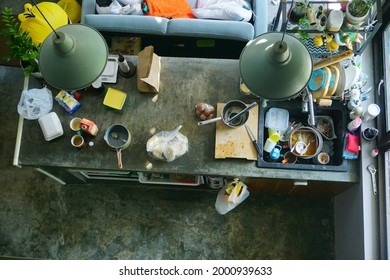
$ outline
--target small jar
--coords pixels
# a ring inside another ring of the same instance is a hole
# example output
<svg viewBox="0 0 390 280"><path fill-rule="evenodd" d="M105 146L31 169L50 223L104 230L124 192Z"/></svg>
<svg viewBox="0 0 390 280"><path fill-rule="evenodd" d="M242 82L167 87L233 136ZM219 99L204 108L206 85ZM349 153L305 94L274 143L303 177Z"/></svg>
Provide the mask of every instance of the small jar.
<svg viewBox="0 0 390 280"><path fill-rule="evenodd" d="M355 118L355 119L350 122L349 123L347 127L349 129L347 130L354 131L359 128L362 122L362 119L360 118Z"/></svg>

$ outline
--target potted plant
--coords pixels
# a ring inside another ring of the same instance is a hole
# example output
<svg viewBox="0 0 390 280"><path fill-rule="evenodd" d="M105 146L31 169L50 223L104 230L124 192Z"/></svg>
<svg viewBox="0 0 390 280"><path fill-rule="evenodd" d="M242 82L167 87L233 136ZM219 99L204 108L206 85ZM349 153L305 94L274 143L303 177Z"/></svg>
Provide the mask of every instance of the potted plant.
<svg viewBox="0 0 390 280"><path fill-rule="evenodd" d="M12 13L12 8L5 7L2 12L1 18L3 22L5 27L0 31L0 35L7 37L9 40L5 43L10 47L10 52L3 57L4 60L8 61L14 58L19 59L25 75L28 75L39 72L38 59L40 46L35 45L32 40L29 36L29 33L20 29L20 22Z"/></svg>
<svg viewBox="0 0 390 280"><path fill-rule="evenodd" d="M289 21L294 24L299 24L300 19L305 18L307 17L308 5L305 1L298 1L291 7L289 13L288 12Z"/></svg>
<svg viewBox="0 0 390 280"><path fill-rule="evenodd" d="M370 0L353 0L349 2L348 3L346 7L346 19L350 24L354 24L354 25L362 23L368 14L371 9L374 3Z"/></svg>

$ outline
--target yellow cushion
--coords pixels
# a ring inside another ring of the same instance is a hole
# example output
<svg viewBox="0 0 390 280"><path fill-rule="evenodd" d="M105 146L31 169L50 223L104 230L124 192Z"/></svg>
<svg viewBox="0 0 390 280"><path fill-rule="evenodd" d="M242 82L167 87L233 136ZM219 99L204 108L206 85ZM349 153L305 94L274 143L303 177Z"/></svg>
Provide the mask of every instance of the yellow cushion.
<svg viewBox="0 0 390 280"><path fill-rule="evenodd" d="M36 45L41 44L52 31L50 27L36 7L31 5L29 2L24 5L24 12L18 15L18 19L21 21L20 28L24 31L29 32L29 36ZM60 6L55 3L49 2L42 2L37 4L38 8L43 14L53 28L56 29L69 23L68 15Z"/></svg>
<svg viewBox="0 0 390 280"><path fill-rule="evenodd" d="M60 1L56 3L66 12L68 16L72 23L76 23L80 22L81 16L81 7L77 0L60 0Z"/></svg>

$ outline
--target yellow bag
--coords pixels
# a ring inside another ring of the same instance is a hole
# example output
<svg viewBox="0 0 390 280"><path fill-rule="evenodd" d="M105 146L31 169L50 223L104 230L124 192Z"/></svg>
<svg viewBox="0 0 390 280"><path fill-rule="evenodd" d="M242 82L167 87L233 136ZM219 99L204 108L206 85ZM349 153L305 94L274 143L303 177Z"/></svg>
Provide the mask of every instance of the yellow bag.
<svg viewBox="0 0 390 280"><path fill-rule="evenodd" d="M50 27L36 7L31 5L29 2L24 5L24 12L18 15L18 18L21 23L20 28L24 31L29 32L29 36L32 40L34 44L38 45L41 44L52 31ZM37 4L38 7L54 29L56 29L69 23L68 15L66 13L58 4L50 2L42 2Z"/></svg>

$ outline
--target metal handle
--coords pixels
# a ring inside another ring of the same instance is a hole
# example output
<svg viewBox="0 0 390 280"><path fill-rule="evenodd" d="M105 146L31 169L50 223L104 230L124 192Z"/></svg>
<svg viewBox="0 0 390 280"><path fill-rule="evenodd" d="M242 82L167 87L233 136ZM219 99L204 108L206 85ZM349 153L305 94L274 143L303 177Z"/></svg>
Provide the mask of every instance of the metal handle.
<svg viewBox="0 0 390 280"><path fill-rule="evenodd" d="M199 127L200 126L216 122L222 120L222 117L218 117L216 118L215 118L203 121L198 122Z"/></svg>
<svg viewBox="0 0 390 280"><path fill-rule="evenodd" d="M235 119L240 117L242 115L256 106L258 105L256 104L258 103L254 102L248 106L244 109L239 112L232 117L225 121L229 124Z"/></svg>

